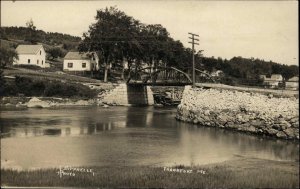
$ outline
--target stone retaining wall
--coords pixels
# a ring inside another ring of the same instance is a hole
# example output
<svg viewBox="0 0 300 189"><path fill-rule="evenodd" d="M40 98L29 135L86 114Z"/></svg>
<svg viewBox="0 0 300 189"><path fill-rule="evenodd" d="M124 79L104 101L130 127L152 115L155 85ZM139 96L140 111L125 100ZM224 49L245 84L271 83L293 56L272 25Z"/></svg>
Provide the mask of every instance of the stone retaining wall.
<svg viewBox="0 0 300 189"><path fill-rule="evenodd" d="M149 86L135 85L137 86L131 86L124 84L119 84L117 87L110 91L105 94L101 95L103 96L102 102L106 104L113 105L153 105L154 103L153 95L152 91Z"/></svg>
<svg viewBox="0 0 300 189"><path fill-rule="evenodd" d="M277 98L256 93L243 92L226 90L210 89L196 88L194 89L190 86L186 86L181 103L178 107L176 118L183 121L190 122L204 126L217 127L262 135L266 135L286 139L299 139L299 99L293 98Z"/></svg>

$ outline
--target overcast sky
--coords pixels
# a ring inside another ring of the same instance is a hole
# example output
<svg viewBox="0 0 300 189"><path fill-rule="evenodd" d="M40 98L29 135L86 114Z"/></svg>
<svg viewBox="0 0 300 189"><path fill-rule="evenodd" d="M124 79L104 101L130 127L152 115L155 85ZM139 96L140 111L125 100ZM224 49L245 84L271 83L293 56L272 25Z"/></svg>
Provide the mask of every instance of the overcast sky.
<svg viewBox="0 0 300 189"><path fill-rule="evenodd" d="M161 24L166 28L174 39L179 40L187 47L190 47L188 37L188 32L192 32L200 35L200 44L196 50L204 50L204 56L212 56L230 59L234 56L251 57L269 60L284 64L298 64L299 57L298 52L298 1L292 1L221 1L139 1L47 1L20 1L16 0L15 2L9 1L1 1L1 22L2 26L25 26L26 22L32 18L37 29L41 29L48 32L59 32L78 36L82 37L82 33L87 31L90 24L95 21L96 10L115 5L127 14L147 24Z"/></svg>

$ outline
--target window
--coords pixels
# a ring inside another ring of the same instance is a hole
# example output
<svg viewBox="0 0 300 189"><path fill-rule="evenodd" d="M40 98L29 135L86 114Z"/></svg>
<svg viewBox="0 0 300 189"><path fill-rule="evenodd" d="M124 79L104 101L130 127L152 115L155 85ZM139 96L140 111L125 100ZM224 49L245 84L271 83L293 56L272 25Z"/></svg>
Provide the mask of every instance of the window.
<svg viewBox="0 0 300 189"><path fill-rule="evenodd" d="M28 65L30 63L30 59L28 59Z"/></svg>
<svg viewBox="0 0 300 189"><path fill-rule="evenodd" d="M37 60L37 64L39 64L39 60Z"/></svg>
<svg viewBox="0 0 300 189"><path fill-rule="evenodd" d="M40 50L40 54L41 56L41 52Z"/></svg>
<svg viewBox="0 0 300 189"><path fill-rule="evenodd" d="M43 59L42 61L42 66L43 64Z"/></svg>
<svg viewBox="0 0 300 189"><path fill-rule="evenodd" d="M68 63L68 68L72 68L73 67L73 63Z"/></svg>
<svg viewBox="0 0 300 189"><path fill-rule="evenodd" d="M86 63L82 63L82 68L86 68Z"/></svg>

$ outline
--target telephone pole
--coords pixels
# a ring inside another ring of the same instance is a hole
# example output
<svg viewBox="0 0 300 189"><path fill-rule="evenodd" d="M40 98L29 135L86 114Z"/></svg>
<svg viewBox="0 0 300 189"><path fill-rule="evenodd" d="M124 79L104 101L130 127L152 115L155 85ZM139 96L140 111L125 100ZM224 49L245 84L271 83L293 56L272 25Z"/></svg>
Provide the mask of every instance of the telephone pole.
<svg viewBox="0 0 300 189"><path fill-rule="evenodd" d="M193 66L192 75L192 80L193 84L192 87L195 88L195 64L194 49L194 45L198 45L200 44L194 41L198 41L200 40L196 37L199 37L199 35L191 33L187 33L192 36L188 38L192 39L192 42L188 42L192 44L192 68Z"/></svg>

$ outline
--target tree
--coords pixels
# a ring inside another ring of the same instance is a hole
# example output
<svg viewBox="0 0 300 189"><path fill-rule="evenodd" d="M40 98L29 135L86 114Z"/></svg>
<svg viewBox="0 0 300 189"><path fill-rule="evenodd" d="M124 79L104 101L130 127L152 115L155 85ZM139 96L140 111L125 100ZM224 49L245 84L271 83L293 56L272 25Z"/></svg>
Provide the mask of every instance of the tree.
<svg viewBox="0 0 300 189"><path fill-rule="evenodd" d="M34 21L33 23L32 17L30 20L26 22L26 26L30 29L32 30L36 30L36 26L34 26Z"/></svg>
<svg viewBox="0 0 300 189"><path fill-rule="evenodd" d="M0 46L0 68L3 68L7 66L8 65L12 65L13 61L16 59L18 59L18 55L16 51L12 49L7 48L3 46Z"/></svg>
<svg viewBox="0 0 300 189"><path fill-rule="evenodd" d="M139 26L139 22L128 16L123 12L114 7L102 9L97 11L96 20L97 22L89 26L89 31L83 35L83 42L79 46L79 51L83 52L92 51L97 51L103 57L104 65L104 82L107 82L107 77L110 64L118 62L120 59L122 63L125 56L129 60L134 59L135 54L138 48L140 48L137 40L136 39Z"/></svg>
<svg viewBox="0 0 300 189"><path fill-rule="evenodd" d="M38 41L37 31L36 30L36 26L34 26L34 23L32 19L30 19L30 20L26 22L26 25L29 30L29 34L25 40L29 41L34 44Z"/></svg>
<svg viewBox="0 0 300 189"><path fill-rule="evenodd" d="M58 47L53 47L55 48L51 48L46 52L49 53L50 56L52 60L53 60L59 57L63 57L64 54L62 50Z"/></svg>
<svg viewBox="0 0 300 189"><path fill-rule="evenodd" d="M144 25L142 28L141 34L140 35L144 37L146 39L144 43L142 44L143 46L143 61L148 63L150 65L155 69L156 66L159 66L159 62L166 62L167 58L167 54L168 48L167 44L169 39L169 34L167 30L161 25L160 24L156 24L154 25Z"/></svg>

